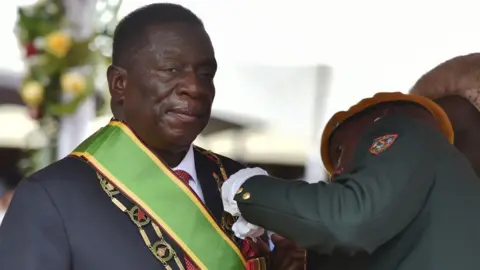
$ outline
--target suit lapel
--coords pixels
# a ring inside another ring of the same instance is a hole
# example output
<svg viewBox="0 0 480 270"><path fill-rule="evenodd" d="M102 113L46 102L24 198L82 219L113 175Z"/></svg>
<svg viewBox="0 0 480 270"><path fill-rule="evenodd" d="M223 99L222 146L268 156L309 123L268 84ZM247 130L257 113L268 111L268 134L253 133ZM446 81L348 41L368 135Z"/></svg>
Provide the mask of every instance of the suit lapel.
<svg viewBox="0 0 480 270"><path fill-rule="evenodd" d="M216 181L212 175L214 172L220 175L219 169L215 162L209 159L204 155L199 152L198 150L194 149L195 164L198 180L200 183L203 195L205 200L205 204L215 218L218 223L221 221L223 213L223 204L221 199L221 195Z"/></svg>

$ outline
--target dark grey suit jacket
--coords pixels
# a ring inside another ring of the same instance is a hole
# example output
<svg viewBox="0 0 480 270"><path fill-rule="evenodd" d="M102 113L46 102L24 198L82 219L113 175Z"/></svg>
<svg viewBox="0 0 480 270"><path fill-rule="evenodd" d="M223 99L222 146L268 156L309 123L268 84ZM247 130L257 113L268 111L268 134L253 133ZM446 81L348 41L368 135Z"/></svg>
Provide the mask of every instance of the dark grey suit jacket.
<svg viewBox="0 0 480 270"><path fill-rule="evenodd" d="M116 207L102 189L94 170L82 160L74 157L67 157L34 174L19 185L0 229L0 270L7 270L127 270L153 270L164 269L146 246L137 228L127 215ZM197 173L207 206L214 217L220 221L223 211L223 206L216 182L212 176L212 172L217 169L214 162L195 151L195 158ZM244 166L229 159L221 157L227 172L231 174ZM177 253L183 263L183 254L177 248ZM181 216L181 209L171 209L177 211ZM208 243L204 248L209 248Z"/></svg>

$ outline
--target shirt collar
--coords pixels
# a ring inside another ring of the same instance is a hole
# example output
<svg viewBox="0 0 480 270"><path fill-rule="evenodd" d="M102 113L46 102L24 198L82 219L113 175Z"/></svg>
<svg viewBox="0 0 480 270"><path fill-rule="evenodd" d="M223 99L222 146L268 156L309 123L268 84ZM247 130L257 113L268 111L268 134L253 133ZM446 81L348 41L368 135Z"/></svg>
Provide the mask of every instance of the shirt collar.
<svg viewBox="0 0 480 270"><path fill-rule="evenodd" d="M191 145L187 153L183 159L173 170L182 170L189 173L192 178L191 180L195 182L197 182L197 176L195 164L194 152L193 145Z"/></svg>

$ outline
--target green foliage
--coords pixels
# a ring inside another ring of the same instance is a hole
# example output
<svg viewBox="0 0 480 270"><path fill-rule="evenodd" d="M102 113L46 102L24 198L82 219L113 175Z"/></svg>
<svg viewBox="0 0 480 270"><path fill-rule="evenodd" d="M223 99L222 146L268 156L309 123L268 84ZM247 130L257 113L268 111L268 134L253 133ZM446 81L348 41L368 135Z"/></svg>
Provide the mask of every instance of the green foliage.
<svg viewBox="0 0 480 270"><path fill-rule="evenodd" d="M65 46L68 50L67 54L63 57L53 54L48 48L47 37L52 34L59 33L68 35L70 25L65 15L65 10L61 0L45 0L33 5L18 8L18 19L15 29L19 43L23 49L28 69L25 80L33 80L41 83L44 87L44 94L43 103L37 106L42 111L39 115L43 117L56 118L60 116L73 113L85 98L95 92L94 82L99 66L103 66L111 60L104 52L111 44L112 29L116 23L116 17L121 1L112 6L105 0L97 0L105 2L105 10L101 11L91 19L100 18L103 12L113 13L113 20L109 22L100 22L95 26L97 30L89 38L78 40L71 36L71 47ZM67 102L62 97L63 93L61 87L60 80L63 74L85 66L90 67L95 71L85 74L87 89L71 99ZM98 40L104 41L99 43Z"/></svg>
<svg viewBox="0 0 480 270"><path fill-rule="evenodd" d="M45 36L50 33L57 30L64 20L64 8L61 0L47 0L30 6L18 8L18 14L17 29L19 32L19 38L22 44L26 45L33 42L35 38Z"/></svg>

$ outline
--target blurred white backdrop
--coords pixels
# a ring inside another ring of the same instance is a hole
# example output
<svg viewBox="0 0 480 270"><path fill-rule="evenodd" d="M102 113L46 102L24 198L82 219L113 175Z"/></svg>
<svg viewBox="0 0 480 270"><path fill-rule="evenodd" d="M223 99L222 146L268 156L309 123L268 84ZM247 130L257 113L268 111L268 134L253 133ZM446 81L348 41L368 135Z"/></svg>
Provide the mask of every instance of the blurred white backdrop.
<svg viewBox="0 0 480 270"><path fill-rule="evenodd" d="M358 99L375 92L385 90L395 90L406 91L419 75L440 62L454 56L476 51L480 46L480 35L478 35L478 10L480 10L480 2L472 0L447 1L421 0L390 1L374 0L357 1L353 0L299 0L295 1L261 0L177 0L172 2L182 4L196 12L204 21L214 43L221 69L225 70L240 63L247 64L278 65L302 65L327 64L333 67L334 75L327 107L327 114L331 114ZM3 36L0 54L0 69L22 70L22 63L18 51L12 30L16 16L16 6L34 2L30 0L4 1L0 10L0 32ZM124 0L120 13L124 15L135 8L156 1L140 0ZM231 85L239 82L232 80Z"/></svg>

